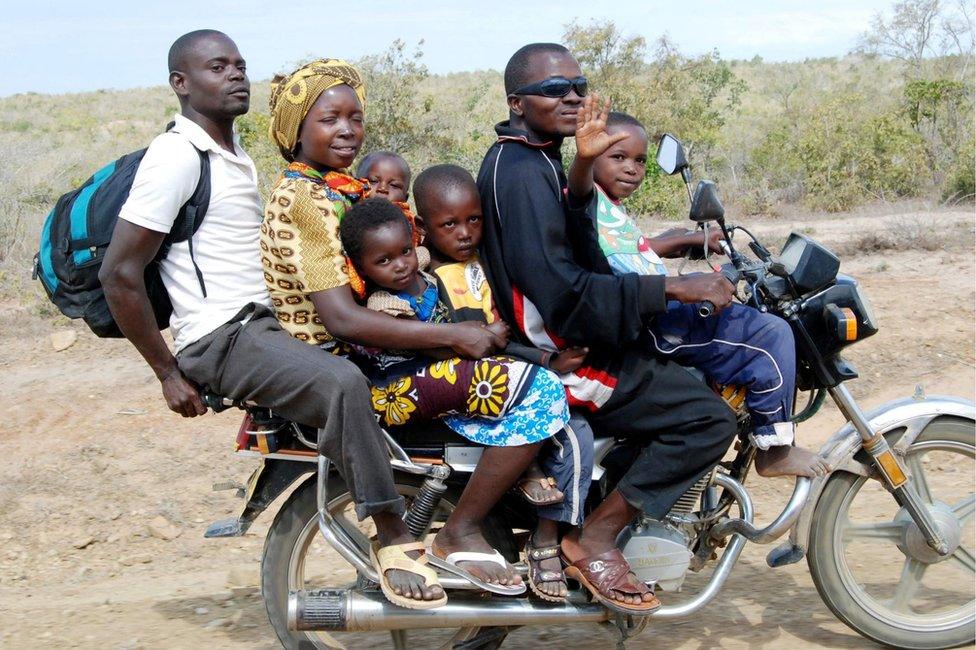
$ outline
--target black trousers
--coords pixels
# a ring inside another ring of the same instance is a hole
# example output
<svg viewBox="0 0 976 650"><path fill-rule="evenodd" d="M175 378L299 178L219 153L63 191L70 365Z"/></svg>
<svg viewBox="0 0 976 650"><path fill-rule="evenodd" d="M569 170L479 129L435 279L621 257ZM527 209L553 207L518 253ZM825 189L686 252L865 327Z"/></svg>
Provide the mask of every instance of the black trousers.
<svg viewBox="0 0 976 650"><path fill-rule="evenodd" d="M731 409L704 384L680 366L634 348L623 357L617 385L609 401L589 419L597 435L625 438L641 448L633 462L617 484L617 488L628 503L656 519L663 518L680 496L721 459L735 436L735 419Z"/></svg>
<svg viewBox="0 0 976 650"><path fill-rule="evenodd" d="M272 409L285 418L319 429L319 451L333 462L347 484L360 519L382 512L404 513L404 500L395 490L388 450L370 402L370 391L365 377L353 363L293 337L281 328L273 312L265 306L251 304L228 322L201 339L185 347L177 356L180 368L189 379L219 394L237 400L247 400Z"/></svg>

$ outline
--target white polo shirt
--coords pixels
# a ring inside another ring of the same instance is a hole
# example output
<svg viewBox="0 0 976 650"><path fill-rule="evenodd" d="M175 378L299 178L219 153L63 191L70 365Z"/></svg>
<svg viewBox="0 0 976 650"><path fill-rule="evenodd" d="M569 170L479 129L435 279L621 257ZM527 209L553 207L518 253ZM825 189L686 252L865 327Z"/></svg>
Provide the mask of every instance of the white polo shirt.
<svg viewBox="0 0 976 650"><path fill-rule="evenodd" d="M160 266L160 273L173 305L170 326L177 351L208 334L229 320L247 304L255 302L271 307L271 300L264 280L259 245L263 207L257 189L257 174L253 161L240 147L235 136L235 153L224 150L196 123L178 113L175 128L154 138L139 167L128 198L120 212L119 218L154 231L168 233L182 207L194 193L200 177L200 158L194 146L208 152L211 169L211 197L205 217L193 238L194 256L203 276L208 296L203 297L186 241L174 244Z"/></svg>

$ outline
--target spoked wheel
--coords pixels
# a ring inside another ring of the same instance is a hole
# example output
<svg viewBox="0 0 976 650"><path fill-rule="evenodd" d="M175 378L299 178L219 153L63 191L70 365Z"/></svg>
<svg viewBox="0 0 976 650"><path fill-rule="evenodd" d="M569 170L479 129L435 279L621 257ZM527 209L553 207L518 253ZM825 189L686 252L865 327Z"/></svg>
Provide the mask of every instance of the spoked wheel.
<svg viewBox="0 0 976 650"><path fill-rule="evenodd" d="M829 480L821 496L814 515L808 560L812 577L823 600L836 615L857 632L880 643L901 648L945 648L972 643L976 637L976 567L974 563L974 501L973 484L976 444L973 421L946 417L933 419L906 452L905 461L916 487L953 551L943 558L928 547L917 526L879 482L847 473L837 473Z"/></svg>
<svg viewBox="0 0 976 650"><path fill-rule="evenodd" d="M287 626L287 598L290 590L334 589L349 586L378 590L377 586L365 582L347 562L333 550L319 533L316 497L316 483L314 475L294 491L279 511L269 531L265 546L262 565L262 591L271 623L284 648L308 650L316 648L393 648L400 650L409 647L409 632L402 630L390 632L304 632L289 630ZM339 476L330 477L329 493L332 497L328 509L368 555L369 539L376 533L371 521L357 522L350 494ZM474 636L479 628L467 628L459 630L424 630L422 647L451 647ZM422 478L397 475L397 491L409 500L418 492ZM452 489L443 498L434 518L433 533L453 510Z"/></svg>

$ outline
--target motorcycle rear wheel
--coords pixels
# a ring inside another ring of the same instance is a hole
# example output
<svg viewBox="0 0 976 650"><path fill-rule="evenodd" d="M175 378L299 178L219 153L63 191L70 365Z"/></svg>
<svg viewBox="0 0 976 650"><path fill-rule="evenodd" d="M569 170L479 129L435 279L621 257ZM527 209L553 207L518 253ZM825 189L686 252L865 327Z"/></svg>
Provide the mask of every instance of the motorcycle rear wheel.
<svg viewBox="0 0 976 650"><path fill-rule="evenodd" d="M287 602L289 591L295 589L339 588L362 582L353 569L329 547L319 533L316 492L316 478L314 474L294 490L279 510L268 532L263 553L261 576L262 591L270 622L283 647L289 650L311 650L325 648L394 647L407 648L407 632L400 630L390 633L333 633L289 630L287 623ZM373 531L371 521L356 523L352 511L350 495L341 477L334 473L329 478L329 509L334 517L346 519L346 528L364 544ZM477 628L461 630L425 630L425 647L436 637L444 637L439 641L450 644L452 637L460 640L473 636ZM410 500L420 487L423 477L395 474L397 491ZM451 488L443 497L434 521L442 522L454 507L457 495Z"/></svg>
<svg viewBox="0 0 976 650"><path fill-rule="evenodd" d="M974 605L973 538L974 495L971 491L976 443L974 421L943 416L929 423L905 454L905 462L923 500L940 510L960 545L947 560L933 563L917 559L918 552L906 552L905 530L913 525L888 492L876 481L841 471L830 478L819 500L813 517L808 562L813 580L825 604L847 625L872 641L899 648L926 649L948 648L972 643L976 637L976 617ZM952 473L935 486L935 475L945 472ZM868 548L857 551L858 544L869 544ZM885 557L895 559L885 564Z"/></svg>

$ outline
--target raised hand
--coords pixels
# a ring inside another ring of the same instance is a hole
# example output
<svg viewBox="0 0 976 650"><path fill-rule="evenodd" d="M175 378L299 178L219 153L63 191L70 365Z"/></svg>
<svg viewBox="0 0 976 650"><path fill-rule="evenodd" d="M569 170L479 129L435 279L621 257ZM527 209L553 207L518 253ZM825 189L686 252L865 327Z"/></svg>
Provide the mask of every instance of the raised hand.
<svg viewBox="0 0 976 650"><path fill-rule="evenodd" d="M607 132L607 121L610 111L611 103L608 98L602 105L598 93L588 94L584 99L583 106L577 111L577 129L575 134L577 150L577 156L583 159L592 160L604 153L614 144L628 137L627 133L623 131L612 135Z"/></svg>

